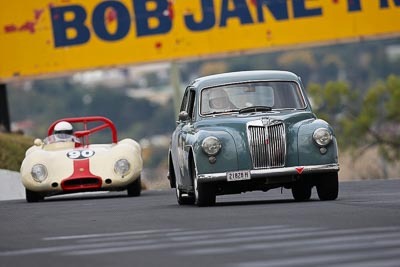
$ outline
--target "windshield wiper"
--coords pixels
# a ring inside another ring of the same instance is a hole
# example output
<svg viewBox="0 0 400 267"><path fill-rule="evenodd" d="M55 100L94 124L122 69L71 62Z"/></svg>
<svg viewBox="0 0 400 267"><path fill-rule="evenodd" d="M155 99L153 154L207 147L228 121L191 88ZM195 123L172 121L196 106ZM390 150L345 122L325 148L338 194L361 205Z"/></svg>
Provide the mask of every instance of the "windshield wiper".
<svg viewBox="0 0 400 267"><path fill-rule="evenodd" d="M251 107L246 107L239 110L239 114L254 112L262 112L271 111L272 109L272 107L266 106L249 106Z"/></svg>
<svg viewBox="0 0 400 267"><path fill-rule="evenodd" d="M209 115L220 114L224 113L237 112L240 110L238 109L228 109L230 110L215 111L204 114L205 115Z"/></svg>

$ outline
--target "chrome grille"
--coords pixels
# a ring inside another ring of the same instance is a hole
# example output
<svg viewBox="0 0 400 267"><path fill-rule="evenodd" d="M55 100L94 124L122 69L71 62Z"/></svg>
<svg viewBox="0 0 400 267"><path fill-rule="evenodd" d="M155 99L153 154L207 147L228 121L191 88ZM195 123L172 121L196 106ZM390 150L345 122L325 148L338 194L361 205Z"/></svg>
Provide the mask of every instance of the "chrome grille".
<svg viewBox="0 0 400 267"><path fill-rule="evenodd" d="M269 125L263 125L260 120L259 123L249 123L248 128L249 145L254 169L255 168L269 168L280 167L284 166L285 162L286 152L286 145L285 128L284 124L280 121L268 121Z"/></svg>

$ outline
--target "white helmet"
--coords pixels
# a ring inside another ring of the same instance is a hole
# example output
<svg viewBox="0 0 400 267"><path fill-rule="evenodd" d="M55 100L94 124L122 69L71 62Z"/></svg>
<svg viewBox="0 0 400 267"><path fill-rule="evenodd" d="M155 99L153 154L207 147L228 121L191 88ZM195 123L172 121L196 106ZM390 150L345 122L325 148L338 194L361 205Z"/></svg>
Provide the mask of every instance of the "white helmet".
<svg viewBox="0 0 400 267"><path fill-rule="evenodd" d="M54 128L54 134L67 134L72 135L73 133L73 127L70 123L65 121L61 121L56 124Z"/></svg>
<svg viewBox="0 0 400 267"><path fill-rule="evenodd" d="M214 109L222 109L229 108L229 99L228 95L225 90L221 89L214 89L210 91L209 98L209 106Z"/></svg>

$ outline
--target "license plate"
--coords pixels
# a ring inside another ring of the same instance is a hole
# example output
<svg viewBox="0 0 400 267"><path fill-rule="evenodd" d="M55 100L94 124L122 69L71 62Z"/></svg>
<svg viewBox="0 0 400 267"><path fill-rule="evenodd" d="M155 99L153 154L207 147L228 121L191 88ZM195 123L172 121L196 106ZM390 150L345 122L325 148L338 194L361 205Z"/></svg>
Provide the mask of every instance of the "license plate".
<svg viewBox="0 0 400 267"><path fill-rule="evenodd" d="M250 180L250 171L248 170L244 170L242 171L228 172L227 175L227 181L237 181L246 180Z"/></svg>

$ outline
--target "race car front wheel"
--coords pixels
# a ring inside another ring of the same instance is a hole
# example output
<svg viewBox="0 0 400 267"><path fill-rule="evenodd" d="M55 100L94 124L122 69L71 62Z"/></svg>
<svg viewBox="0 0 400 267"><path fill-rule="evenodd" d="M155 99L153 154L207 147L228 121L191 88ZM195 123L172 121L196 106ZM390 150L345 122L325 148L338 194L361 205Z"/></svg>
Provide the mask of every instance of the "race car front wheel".
<svg viewBox="0 0 400 267"><path fill-rule="evenodd" d="M141 192L141 177L139 176L136 180L127 186L127 190L128 196L133 197L140 196Z"/></svg>
<svg viewBox="0 0 400 267"><path fill-rule="evenodd" d="M25 189L26 193L26 201L30 203L34 202L38 202L44 200L44 197L38 193L35 192L27 189Z"/></svg>

